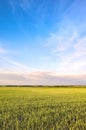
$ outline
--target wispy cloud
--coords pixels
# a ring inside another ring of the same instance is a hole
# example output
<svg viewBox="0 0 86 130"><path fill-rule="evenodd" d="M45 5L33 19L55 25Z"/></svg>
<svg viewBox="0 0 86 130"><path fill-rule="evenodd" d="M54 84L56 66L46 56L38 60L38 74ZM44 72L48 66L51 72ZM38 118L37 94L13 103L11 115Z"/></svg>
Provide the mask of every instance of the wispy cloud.
<svg viewBox="0 0 86 130"><path fill-rule="evenodd" d="M47 37L44 41L44 43L45 47L49 48L53 56L53 53L58 60L57 61L57 63L55 62L57 64L57 68L56 66L55 64L56 70L59 73L64 73L66 74L70 73L69 74L75 73L79 74L80 73L86 73L86 66L85 68L86 64L86 36L81 35L80 31L79 33L77 29L77 28L72 20L67 17L64 17L64 18L59 29L58 31L57 29L57 32L50 33L49 37ZM83 32L85 30L84 28Z"/></svg>
<svg viewBox="0 0 86 130"><path fill-rule="evenodd" d="M5 70L3 71L11 72L24 73L28 71L29 71L29 67L27 67L27 66L22 64L15 61L10 57L6 56L0 56L2 64L3 64ZM2 68L3 70L3 67Z"/></svg>
<svg viewBox="0 0 86 130"><path fill-rule="evenodd" d="M31 5L31 0L22 0L19 5L23 10L27 12Z"/></svg>
<svg viewBox="0 0 86 130"><path fill-rule="evenodd" d="M17 9L20 8L27 13L29 10L31 6L32 1L30 0L23 0L19 1L15 0L9 0L10 7L12 8L13 12L16 12Z"/></svg>
<svg viewBox="0 0 86 130"><path fill-rule="evenodd" d="M0 48L0 54L3 55L1 54L6 54L8 52L6 50L1 47Z"/></svg>
<svg viewBox="0 0 86 130"><path fill-rule="evenodd" d="M13 51L11 50L5 49L7 48L0 47L0 73L27 73L33 70L35 70L35 69L31 67L24 64L18 62L14 60L13 53Z"/></svg>
<svg viewBox="0 0 86 130"><path fill-rule="evenodd" d="M16 11L16 9L17 5L16 7L16 1L14 0L10 0L8 1L14 15Z"/></svg>
<svg viewBox="0 0 86 130"><path fill-rule="evenodd" d="M3 48L3 43L5 42L1 41L0 42L0 55L3 55L8 53L8 51L4 46Z"/></svg>

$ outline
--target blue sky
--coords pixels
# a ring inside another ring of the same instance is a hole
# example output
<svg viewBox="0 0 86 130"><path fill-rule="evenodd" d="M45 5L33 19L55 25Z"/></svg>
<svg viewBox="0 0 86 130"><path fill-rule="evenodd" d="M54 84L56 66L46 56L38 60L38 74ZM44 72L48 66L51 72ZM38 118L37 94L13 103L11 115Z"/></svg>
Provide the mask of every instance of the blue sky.
<svg viewBox="0 0 86 130"><path fill-rule="evenodd" d="M48 84L52 85L59 84L86 84L86 1L84 0L57 0L20 0L4 0L0 2L0 84Z"/></svg>

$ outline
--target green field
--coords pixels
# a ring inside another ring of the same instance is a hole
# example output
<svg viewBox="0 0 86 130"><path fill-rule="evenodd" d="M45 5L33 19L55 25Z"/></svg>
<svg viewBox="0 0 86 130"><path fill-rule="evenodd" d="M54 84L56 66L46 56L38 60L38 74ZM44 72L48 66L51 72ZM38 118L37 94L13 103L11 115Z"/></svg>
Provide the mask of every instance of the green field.
<svg viewBox="0 0 86 130"><path fill-rule="evenodd" d="M86 88L49 88L45 87L37 88L29 87L25 88L21 87L0 87L0 130L86 130Z"/></svg>

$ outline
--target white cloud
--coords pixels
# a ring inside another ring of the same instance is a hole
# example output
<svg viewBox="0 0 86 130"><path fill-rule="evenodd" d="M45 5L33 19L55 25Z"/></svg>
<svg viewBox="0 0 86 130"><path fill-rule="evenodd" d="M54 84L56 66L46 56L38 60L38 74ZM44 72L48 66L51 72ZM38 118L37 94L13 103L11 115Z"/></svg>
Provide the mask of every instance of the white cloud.
<svg viewBox="0 0 86 130"><path fill-rule="evenodd" d="M32 73L25 74L21 74L13 73L15 74L11 73L9 73L5 74L7 73L2 74L1 72L0 77L0 84L3 85L86 85L86 75L59 75L55 73L49 72L34 72Z"/></svg>

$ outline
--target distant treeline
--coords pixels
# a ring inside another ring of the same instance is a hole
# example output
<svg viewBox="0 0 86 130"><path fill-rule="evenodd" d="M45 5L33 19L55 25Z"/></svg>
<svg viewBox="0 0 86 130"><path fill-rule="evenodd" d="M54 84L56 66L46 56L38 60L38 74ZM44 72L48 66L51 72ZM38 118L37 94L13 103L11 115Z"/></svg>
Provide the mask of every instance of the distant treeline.
<svg viewBox="0 0 86 130"><path fill-rule="evenodd" d="M48 88L46 87L52 88L56 88L54 87L58 88L61 87L70 88L68 87L72 88L71 87L78 88L82 87L80 88L85 87L86 87L86 85L0 85L0 87L45 87Z"/></svg>

